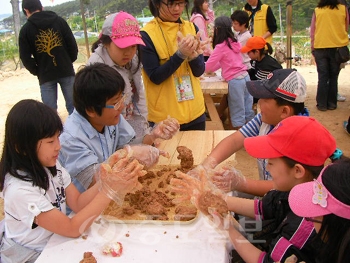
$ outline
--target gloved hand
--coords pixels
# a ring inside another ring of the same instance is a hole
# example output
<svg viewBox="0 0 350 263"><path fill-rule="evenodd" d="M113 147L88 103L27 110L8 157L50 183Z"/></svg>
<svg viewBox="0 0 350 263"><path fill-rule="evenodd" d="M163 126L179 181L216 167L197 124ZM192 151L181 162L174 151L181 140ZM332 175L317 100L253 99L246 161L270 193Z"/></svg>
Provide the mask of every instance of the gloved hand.
<svg viewBox="0 0 350 263"><path fill-rule="evenodd" d="M142 188L142 185L138 182L138 177L145 175L147 172L143 170L143 166L135 159L131 161L129 156L126 151L122 149L114 153L106 162L100 165L98 184L99 182L99 190L105 194L108 197L113 200L120 205L123 203L125 195L130 192L134 192Z"/></svg>
<svg viewBox="0 0 350 263"><path fill-rule="evenodd" d="M172 178L170 182L171 187L174 192L179 196L172 200L175 204L190 200L192 204L196 206L203 214L212 218L211 214L218 214L220 221L224 222L224 226L227 227L227 222L229 222L229 214L225 199L226 197L222 192L217 189L207 180L207 176L205 170L201 168L201 172L198 179L178 171L175 173L177 178Z"/></svg>
<svg viewBox="0 0 350 263"><path fill-rule="evenodd" d="M214 223L215 227L219 228L220 229L225 230L229 229L230 226L232 226L236 229L241 232L244 232L244 229L242 227L230 213L225 214L224 216L219 213L214 209L212 208L208 208L208 209L210 216L210 220Z"/></svg>
<svg viewBox="0 0 350 263"><path fill-rule="evenodd" d="M177 171L175 172L176 178L172 178L170 181L170 184L173 191L178 194L178 197L174 198L172 202L176 204L189 200L196 206L199 196L202 193L208 188L207 183L208 182L205 170L201 167L202 168L198 168L198 177L193 177L187 174Z"/></svg>
<svg viewBox="0 0 350 263"><path fill-rule="evenodd" d="M199 179L199 174L200 174L202 169L203 169L207 172L212 169L214 169L217 165L218 164L214 157L208 157L204 159L202 163L194 168L188 172L186 173L189 175L195 178Z"/></svg>
<svg viewBox="0 0 350 263"><path fill-rule="evenodd" d="M159 159L160 154L161 155L167 158L170 158L169 153L158 149L157 148L150 145L141 144L139 145L127 145L124 147L131 156L132 157L136 159L143 165L144 165L145 169L148 169L157 163Z"/></svg>
<svg viewBox="0 0 350 263"><path fill-rule="evenodd" d="M212 183L215 185L220 189L225 192L228 192L236 190L240 191L241 187L246 183L246 179L245 178L240 171L239 171L232 167L224 167L222 168L214 169L211 179Z"/></svg>
<svg viewBox="0 0 350 263"><path fill-rule="evenodd" d="M161 139L168 140L172 138L180 128L180 125L178 121L174 118L168 117L168 118L162 121L155 126L152 130L150 134L152 137L153 141L157 139Z"/></svg>
<svg viewBox="0 0 350 263"><path fill-rule="evenodd" d="M192 53L196 50L199 45L198 39L194 36L190 34L189 34L184 37L180 31L178 31L177 36L178 47L178 51L183 55L181 56L187 57L191 56Z"/></svg>

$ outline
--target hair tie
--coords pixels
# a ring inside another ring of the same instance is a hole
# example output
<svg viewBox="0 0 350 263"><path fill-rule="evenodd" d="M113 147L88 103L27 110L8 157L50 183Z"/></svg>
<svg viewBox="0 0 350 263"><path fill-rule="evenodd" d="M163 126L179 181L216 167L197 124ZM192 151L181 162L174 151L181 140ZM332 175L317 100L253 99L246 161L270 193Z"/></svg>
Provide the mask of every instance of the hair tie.
<svg viewBox="0 0 350 263"><path fill-rule="evenodd" d="M343 153L340 149L336 148L335 152L331 155L333 156L330 156L330 159L333 161L339 160L343 154Z"/></svg>

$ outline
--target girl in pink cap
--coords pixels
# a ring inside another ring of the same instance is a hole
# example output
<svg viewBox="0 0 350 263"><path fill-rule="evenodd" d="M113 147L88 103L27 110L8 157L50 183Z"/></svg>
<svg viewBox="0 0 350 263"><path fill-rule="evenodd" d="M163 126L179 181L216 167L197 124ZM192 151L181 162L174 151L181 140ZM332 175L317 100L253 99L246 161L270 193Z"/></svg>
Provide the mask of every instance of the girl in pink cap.
<svg viewBox="0 0 350 263"><path fill-rule="evenodd" d="M97 62L107 64L120 73L125 82L124 97L124 101L125 107L123 111L123 115L136 132L136 138L143 138L150 131L147 119L148 112L145 93L141 75L140 45L145 45L141 37L138 22L133 16L126 12L123 11L109 15L106 19L103 25L101 33L98 40L92 45L92 54L87 64L92 64ZM177 121L173 120L177 125Z"/></svg>
<svg viewBox="0 0 350 263"><path fill-rule="evenodd" d="M325 262L330 262L345 263L350 262L350 169L350 159L344 158L324 168L318 178L312 182L296 185L291 191L289 197L289 203L293 212L299 216L303 217L307 220L313 222L315 229L322 241L320 252L317 256L316 260L320 263Z"/></svg>

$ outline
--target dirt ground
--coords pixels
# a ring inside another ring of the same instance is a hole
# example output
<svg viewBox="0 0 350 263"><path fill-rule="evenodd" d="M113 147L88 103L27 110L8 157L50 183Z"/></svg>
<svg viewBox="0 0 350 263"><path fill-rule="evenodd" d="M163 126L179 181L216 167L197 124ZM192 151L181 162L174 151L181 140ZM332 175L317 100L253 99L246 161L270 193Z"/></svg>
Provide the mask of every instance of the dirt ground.
<svg viewBox="0 0 350 263"><path fill-rule="evenodd" d="M342 149L345 155L350 156L350 138L343 129L342 124L344 120L347 120L350 114L350 65L348 65L340 72L339 81L339 93L348 99L344 102L339 102L337 110L322 112L317 110L315 100L317 84L317 72L315 66L294 66L305 78L308 86L308 94L306 103L311 115L321 122L332 134L335 138L337 142L338 148ZM30 98L40 100L40 93L37 78L24 69L14 71L0 71L0 91L2 102L0 106L0 148L2 153L3 140L4 138L4 127L7 115L12 106L20 100ZM255 177L257 173L256 163L255 159L250 158L244 149L236 154L237 163L236 168L242 171L243 174L248 177ZM63 121L66 119L67 115L62 94L59 92L59 106L58 111ZM0 198L0 219L3 219L3 203ZM78 64L74 66L78 68Z"/></svg>

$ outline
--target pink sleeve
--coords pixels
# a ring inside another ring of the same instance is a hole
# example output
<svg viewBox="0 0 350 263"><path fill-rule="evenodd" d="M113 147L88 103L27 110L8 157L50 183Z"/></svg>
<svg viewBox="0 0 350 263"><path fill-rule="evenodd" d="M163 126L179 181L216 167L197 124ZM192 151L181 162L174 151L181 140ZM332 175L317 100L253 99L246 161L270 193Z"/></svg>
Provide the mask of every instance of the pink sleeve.
<svg viewBox="0 0 350 263"><path fill-rule="evenodd" d="M208 8L207 14L207 18L210 19L206 22L210 23L214 22L215 18L215 15L213 10L209 9Z"/></svg>
<svg viewBox="0 0 350 263"><path fill-rule="evenodd" d="M222 54L226 52L224 52L217 47L213 50L213 51L209 58L205 64L205 72L214 72L220 68L221 68L220 62L222 55Z"/></svg>
<svg viewBox="0 0 350 263"><path fill-rule="evenodd" d="M203 17L201 16L197 16L195 17L194 17L192 22L196 25L201 33L201 37L202 41L205 41L207 38L207 30L205 21Z"/></svg>

